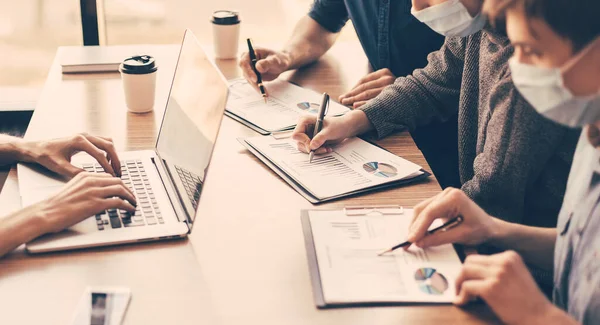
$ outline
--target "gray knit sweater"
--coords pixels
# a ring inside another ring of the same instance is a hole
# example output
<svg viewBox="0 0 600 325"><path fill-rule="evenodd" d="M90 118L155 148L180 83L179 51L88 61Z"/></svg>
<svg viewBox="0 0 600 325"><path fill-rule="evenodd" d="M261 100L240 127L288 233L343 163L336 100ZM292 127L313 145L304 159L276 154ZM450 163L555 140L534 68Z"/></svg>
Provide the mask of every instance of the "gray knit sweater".
<svg viewBox="0 0 600 325"><path fill-rule="evenodd" d="M459 168L462 190L490 214L505 220L529 225L554 227L563 198L567 179L579 131L565 128L543 118L526 102L513 85L507 63L513 52L507 38L488 29L466 38L448 38L440 50L429 55L427 67L414 71L412 76L399 78L377 97L369 102L362 108L375 128L376 135L380 138L407 128L411 130L434 119L445 120L458 110L458 126Z"/></svg>

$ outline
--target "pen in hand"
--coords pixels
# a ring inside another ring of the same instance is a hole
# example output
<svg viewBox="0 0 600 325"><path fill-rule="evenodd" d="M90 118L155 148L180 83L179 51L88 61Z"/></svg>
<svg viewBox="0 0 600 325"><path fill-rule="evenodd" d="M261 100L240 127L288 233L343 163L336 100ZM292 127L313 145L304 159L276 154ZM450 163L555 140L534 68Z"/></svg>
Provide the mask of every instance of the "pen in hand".
<svg viewBox="0 0 600 325"><path fill-rule="evenodd" d="M451 219L442 225L434 229L428 231L429 235L433 234L439 231L446 231L450 229L459 225L463 221L463 217L462 216L458 216L456 217ZM408 241L406 241L393 247L382 251L378 253L378 257L388 253L392 252L397 249L400 248L411 245L412 243Z"/></svg>
<svg viewBox="0 0 600 325"><path fill-rule="evenodd" d="M328 111L330 97L327 93L323 93L323 97L321 105L318 112L317 119L314 129L313 135L312 139L313 138L321 131L323 124L323 120ZM311 150L309 154L309 163L313 163L312 162L314 155L314 150Z"/></svg>
<svg viewBox="0 0 600 325"><path fill-rule="evenodd" d="M257 59L256 54L253 47L252 42L250 38L247 39L248 51L251 62L251 66L257 78L257 85L261 93L265 103L267 102L267 98L268 96L265 88L262 81L262 77L260 73L257 69L256 67Z"/></svg>

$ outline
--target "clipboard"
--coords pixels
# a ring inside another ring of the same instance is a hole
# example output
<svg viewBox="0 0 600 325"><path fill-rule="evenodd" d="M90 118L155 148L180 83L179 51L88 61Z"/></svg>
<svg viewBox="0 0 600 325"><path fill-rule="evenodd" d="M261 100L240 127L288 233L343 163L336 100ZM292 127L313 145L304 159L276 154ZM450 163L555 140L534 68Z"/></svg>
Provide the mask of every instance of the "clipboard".
<svg viewBox="0 0 600 325"><path fill-rule="evenodd" d="M369 192L376 192L404 185L420 182L428 178L431 174L425 170L421 169L422 174L412 178L400 180L363 189L349 192L325 199L320 199L316 197L308 191L274 163L248 143L244 138L237 138L238 142L266 165L297 192L312 204L318 204L328 202ZM283 131L271 134L272 137L279 139L287 136L292 131ZM388 150L370 142L369 143L389 152Z"/></svg>
<svg viewBox="0 0 600 325"><path fill-rule="evenodd" d="M238 122L242 124L256 132L262 135L269 135L273 133L273 132L264 129L233 113L229 111L226 108L225 113L225 115ZM291 130L292 128L288 129Z"/></svg>
<svg viewBox="0 0 600 325"><path fill-rule="evenodd" d="M321 309L334 307L334 305L328 305L325 301L317 256L309 213L311 210L301 210L301 220L305 243L308 264L311 281L313 296L317 308ZM403 214L404 210L402 206L376 206L370 207L351 206L343 208L347 216L367 215L376 211L389 208L393 211L400 212L399 214ZM345 304L343 305L335 305L335 307L365 306L370 304Z"/></svg>
<svg viewBox="0 0 600 325"><path fill-rule="evenodd" d="M355 307L399 306L418 305L423 305L423 303L417 302L368 302L346 303L328 303L325 299L322 280L310 217L310 211L335 211L340 209L333 209L311 210L305 209L301 211L301 221L305 244L307 260L314 302L318 309L342 308ZM377 205L373 206L347 206L343 208L344 214L349 217L362 216L403 215L405 210L402 206L396 205ZM464 249L462 245L453 245L455 251L459 257L461 263L464 263ZM428 306L433 303L427 303Z"/></svg>

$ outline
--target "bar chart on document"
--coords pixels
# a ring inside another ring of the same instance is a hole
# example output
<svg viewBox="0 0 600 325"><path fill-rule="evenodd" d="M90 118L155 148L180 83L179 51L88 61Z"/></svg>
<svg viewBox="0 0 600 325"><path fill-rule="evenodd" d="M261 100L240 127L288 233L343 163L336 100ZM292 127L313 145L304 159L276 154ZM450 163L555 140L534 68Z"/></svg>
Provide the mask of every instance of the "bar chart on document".
<svg viewBox="0 0 600 325"><path fill-rule="evenodd" d="M321 99L321 95L313 91L302 88L283 80L277 80L267 83L268 98L266 103L261 95L243 78L229 80L229 88L230 92L227 104L227 110L239 117L263 129L271 132L289 129L295 126L301 116L307 114L316 114L319 108ZM328 116L342 115L350 109L338 103L332 102L329 108Z"/></svg>
<svg viewBox="0 0 600 325"><path fill-rule="evenodd" d="M404 178L420 171L420 166L398 157L359 138L348 139L339 145L334 146L333 152L323 155L316 155L310 164L306 154L298 150L295 142L291 139L275 139L271 137L253 137L245 140L318 198L326 198Z"/></svg>

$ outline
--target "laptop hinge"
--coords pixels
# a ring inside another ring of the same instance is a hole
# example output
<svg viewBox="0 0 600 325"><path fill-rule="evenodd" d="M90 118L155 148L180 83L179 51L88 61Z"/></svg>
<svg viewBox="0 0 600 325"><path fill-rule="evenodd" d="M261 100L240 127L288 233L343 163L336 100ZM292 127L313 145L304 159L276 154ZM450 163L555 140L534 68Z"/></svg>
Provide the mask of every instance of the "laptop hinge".
<svg viewBox="0 0 600 325"><path fill-rule="evenodd" d="M156 169L163 184L170 202L174 209L177 217L180 222L185 222L189 229L191 229L190 219L191 219L186 210L183 202L182 201L181 196L173 182L173 176L170 172L168 167L162 160L159 155L155 152L156 156L151 158L152 163L154 164Z"/></svg>

